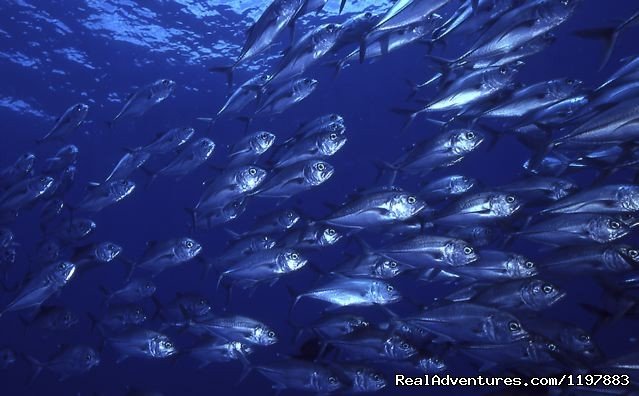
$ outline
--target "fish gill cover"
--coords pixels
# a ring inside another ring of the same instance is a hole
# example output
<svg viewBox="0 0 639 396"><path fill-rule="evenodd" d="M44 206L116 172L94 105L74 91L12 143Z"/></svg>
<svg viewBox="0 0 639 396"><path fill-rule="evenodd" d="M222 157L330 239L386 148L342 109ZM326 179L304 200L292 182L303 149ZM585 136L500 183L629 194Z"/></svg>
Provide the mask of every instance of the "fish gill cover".
<svg viewBox="0 0 639 396"><path fill-rule="evenodd" d="M0 377L3 395L116 395L347 394L373 392L380 394L628 395L639 391L639 347L637 343L639 246L634 229L639 222L638 149L639 125L639 61L636 53L638 9L634 1L522 0L411 1L303 0L173 1L17 0L1 3L0 43L2 144L0 148ZM418 378L425 374L520 378L573 376L571 386L416 387L396 386L395 374Z"/></svg>

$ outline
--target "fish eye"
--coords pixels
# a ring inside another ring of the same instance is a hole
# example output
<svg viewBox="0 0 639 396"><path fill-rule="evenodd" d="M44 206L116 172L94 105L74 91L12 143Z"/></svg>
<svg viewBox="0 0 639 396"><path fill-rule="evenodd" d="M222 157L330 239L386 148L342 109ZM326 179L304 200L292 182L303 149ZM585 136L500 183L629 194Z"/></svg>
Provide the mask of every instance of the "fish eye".
<svg viewBox="0 0 639 396"><path fill-rule="evenodd" d="M317 170L322 171L326 168L325 167L323 163L318 163L316 166Z"/></svg>
<svg viewBox="0 0 639 396"><path fill-rule="evenodd" d="M544 285L542 289L545 294L548 294L552 292L554 288L550 285Z"/></svg>
<svg viewBox="0 0 639 396"><path fill-rule="evenodd" d="M332 229L328 229L327 232L328 234L332 236L333 235L337 232L335 230L331 228Z"/></svg>
<svg viewBox="0 0 639 396"><path fill-rule="evenodd" d="M402 343L401 346L402 349L408 349L409 347L410 346L406 343Z"/></svg>
<svg viewBox="0 0 639 396"><path fill-rule="evenodd" d="M189 240L187 242L186 240L185 246L188 248L192 248L193 246L193 242Z"/></svg>
<svg viewBox="0 0 639 396"><path fill-rule="evenodd" d="M367 18L371 18L372 17L372 13L368 12L366 12L364 16Z"/></svg>
<svg viewBox="0 0 639 396"><path fill-rule="evenodd" d="M291 256L291 257L293 260L297 260L299 257L300 256L296 253L292 253Z"/></svg>
<svg viewBox="0 0 639 396"><path fill-rule="evenodd" d="M334 384L337 383L337 379L334 377L329 377L328 381L329 381L330 384Z"/></svg>
<svg viewBox="0 0 639 396"><path fill-rule="evenodd" d="M467 132L466 134L466 138L470 140L473 139L474 139L475 135L474 132Z"/></svg>
<svg viewBox="0 0 639 396"><path fill-rule="evenodd" d="M511 195L510 195L506 197L506 202L509 203L514 203L515 201L515 197Z"/></svg>
<svg viewBox="0 0 639 396"><path fill-rule="evenodd" d="M62 263L58 265L58 269L62 270L65 269L65 265Z"/></svg>
<svg viewBox="0 0 639 396"><path fill-rule="evenodd" d="M504 67L500 67L499 70L500 74L505 75L507 73L507 69Z"/></svg>
<svg viewBox="0 0 639 396"><path fill-rule="evenodd" d="M251 168L250 167L249 172L251 175L255 175L257 172L255 168Z"/></svg>
<svg viewBox="0 0 639 396"><path fill-rule="evenodd" d="M575 82L576 81L572 79L568 79L567 82L568 85L573 85Z"/></svg>
<svg viewBox="0 0 639 396"><path fill-rule="evenodd" d="M262 75L261 78L262 81L268 81L270 77L268 76L270 75Z"/></svg>
<svg viewBox="0 0 639 396"><path fill-rule="evenodd" d="M164 344L166 348L172 348L173 346L171 342L165 342Z"/></svg>
<svg viewBox="0 0 639 396"><path fill-rule="evenodd" d="M166 86L167 85L169 85L169 80L166 79L161 82Z"/></svg>
<svg viewBox="0 0 639 396"><path fill-rule="evenodd" d="M387 289L388 292L392 292L394 289L392 285L387 285L386 289Z"/></svg>
<svg viewBox="0 0 639 396"><path fill-rule="evenodd" d="M628 253L631 257L635 257L637 256L639 252L636 250L632 249L628 251Z"/></svg>
<svg viewBox="0 0 639 396"><path fill-rule="evenodd" d="M206 301L203 299L202 298L199 302L200 305L203 306L207 305Z"/></svg>
<svg viewBox="0 0 639 396"><path fill-rule="evenodd" d="M407 198L407 202L410 204L414 204L416 202L416 198L414 196L410 196Z"/></svg>
<svg viewBox="0 0 639 396"><path fill-rule="evenodd" d="M621 226L619 222L615 221L611 221L610 224L611 229L615 230L620 228L620 226Z"/></svg>
<svg viewBox="0 0 639 396"><path fill-rule="evenodd" d="M474 250L472 247L468 246L466 246L463 250L466 255L470 255L471 254L475 251Z"/></svg>
<svg viewBox="0 0 639 396"><path fill-rule="evenodd" d="M397 266L397 262L391 261L389 264L390 267L392 268L396 268Z"/></svg>
<svg viewBox="0 0 639 396"><path fill-rule="evenodd" d="M337 134L333 133L331 133L329 137L330 137L330 140L336 140L337 138Z"/></svg>
<svg viewBox="0 0 639 396"><path fill-rule="evenodd" d="M272 338L276 335L275 334L274 331L270 330L272 331L268 331L267 335Z"/></svg>
<svg viewBox="0 0 639 396"><path fill-rule="evenodd" d="M92 359L92 357L89 353L85 358L87 362L90 362Z"/></svg>
<svg viewBox="0 0 639 396"><path fill-rule="evenodd" d="M511 321L510 323L509 321L509 329L512 333L513 332L520 330L521 327L519 323L515 321Z"/></svg>
<svg viewBox="0 0 639 396"><path fill-rule="evenodd" d="M578 336L579 341L584 342L586 342L590 341L590 337L589 336L585 334L582 334Z"/></svg>
<svg viewBox="0 0 639 396"><path fill-rule="evenodd" d="M76 111L82 111L83 107L80 105L79 104L76 108Z"/></svg>
<svg viewBox="0 0 639 396"><path fill-rule="evenodd" d="M554 343L549 343L548 346L547 346L550 351L554 351L558 348L557 347Z"/></svg>

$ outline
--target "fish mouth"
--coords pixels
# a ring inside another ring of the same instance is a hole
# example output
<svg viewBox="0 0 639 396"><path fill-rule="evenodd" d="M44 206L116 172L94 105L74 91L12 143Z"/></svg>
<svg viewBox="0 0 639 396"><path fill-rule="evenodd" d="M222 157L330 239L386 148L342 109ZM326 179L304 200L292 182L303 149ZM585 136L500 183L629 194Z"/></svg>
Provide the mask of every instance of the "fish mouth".
<svg viewBox="0 0 639 396"><path fill-rule="evenodd" d="M563 291L558 293L549 301L549 305L553 305L560 301L561 300L566 297L567 293L568 292Z"/></svg>

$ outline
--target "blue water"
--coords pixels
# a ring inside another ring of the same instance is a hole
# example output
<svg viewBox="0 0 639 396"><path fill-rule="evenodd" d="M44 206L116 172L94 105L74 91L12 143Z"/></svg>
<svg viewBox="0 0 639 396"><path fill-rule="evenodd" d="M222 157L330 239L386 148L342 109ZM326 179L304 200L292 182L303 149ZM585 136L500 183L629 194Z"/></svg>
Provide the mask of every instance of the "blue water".
<svg viewBox="0 0 639 396"><path fill-rule="evenodd" d="M208 165L179 181L160 177L146 188L147 177L142 171L133 177L140 185L132 196L92 217L98 226L90 241L112 240L124 247L123 256L134 260L143 254L147 242L190 235L204 245L202 256L211 259L222 253L229 239L224 227L240 232L250 228L254 217L275 209L274 201L254 199L240 219L211 231L189 232L189 217L183 209L194 206L203 190L201 183L215 176L214 168L224 166L227 147L244 135L244 123L225 117L211 129L195 119L215 114L229 94L224 76L208 72L207 67L234 61L244 40L244 32L267 5L267 1L132 1L66 0L62 1L4 0L0 2L0 116L1 124L0 166L10 165L23 152L34 152L40 163L62 145L54 142L36 146L34 142L51 128L56 117L74 102L85 102L91 107L86 121L69 140L80 148L77 179L66 201L78 203L90 181L102 181L123 154L123 148L145 145L159 132L178 126L194 126L198 137L208 135L218 145ZM274 118L256 118L250 129L275 132L280 143L294 134L297 124L331 112L344 116L349 141L330 161L337 170L329 181L278 206L296 208L308 218L320 218L330 212L325 203L340 204L354 189L374 185L377 175L374 162L394 160L412 143L437 133L439 127L422 119L400 134L404 118L389 111L392 107L415 106L405 102L410 90L405 80L424 81L438 69L424 57L424 46L412 45L371 64L352 64L334 80L332 67L316 66L307 74L320 80L319 88L306 100ZM100 365L84 375L59 382L53 373L45 371L31 384L26 385L32 369L24 358L0 375L0 395L118 395L126 393L126 386L173 395L270 394L270 382L255 373L236 386L241 369L239 362L196 369L195 362L184 357L174 361L131 359L116 365L117 354L107 345L103 346ZM601 44L572 36L571 31L602 25L626 17L636 10L636 1L584 1L570 20L557 29L558 41L545 51L528 59L517 79L525 84L561 77L573 77L595 87L618 67L620 59L636 54L637 30L621 36L608 66L598 72L602 51ZM250 359L263 364L297 352L292 342L295 332L287 320L291 300L285 284L302 290L313 285L318 276L308 268L289 276L273 287L261 287L251 296L236 292L228 305L222 291L216 292L214 275L203 279L201 264L194 262L162 273L157 279L159 301L170 301L177 292L197 292L212 301L214 311L248 315L269 324L279 333L279 344L258 350ZM91 332L87 313L100 316L103 297L98 286L118 287L125 276L125 266L113 262L72 280L53 301L82 314L80 325L60 334L45 334L35 329L24 329L16 312L0 318L0 346L9 346L20 353L46 360L62 345L86 344L100 349L104 341L98 331ZM455 168L455 172L475 177L487 186L497 186L523 175L522 165L531 153L513 139L503 138L492 150L480 149ZM178 85L171 97L142 116L109 129L106 124L119 110L128 93L159 78L172 78ZM23 212L12 228L19 243L17 263L9 269L9 284L17 284L30 269L29 256L41 236L38 226L38 209ZM594 319L578 309L577 302L599 301L600 290L590 280L562 283L569 296L546 314L550 317L562 317L588 329ZM337 15L338 2L331 0L324 13L303 18L297 27L297 35L324 21L341 22L352 13L366 10L384 12L388 2L349 1L343 15ZM611 357L638 347L629 339L637 330L636 322L624 321L596 334L595 341ZM450 289L437 284L418 284L403 277L394 283L405 295L426 304ZM357 250L356 245L345 241L310 256L316 266L329 268ZM244 81L266 66L288 42L287 31L277 39L282 43L236 73L235 81ZM379 394L480 394L491 390L445 389L400 389L389 386ZM452 57L471 42L456 36L445 48L435 47L435 53ZM321 304L300 303L299 320L311 320L321 311ZM449 373L472 375L475 369L461 358L451 360ZM520 244L515 249L534 258L543 256L536 245ZM418 177L403 177L398 184L410 191L418 188ZM375 308L358 310L375 321L385 319ZM191 336L174 333L178 348L194 341ZM408 301L392 307L403 314L414 309ZM8 292L1 296L2 306L11 299ZM145 307L152 314L154 305L147 300ZM157 329L157 320L145 325ZM424 91L426 98L436 91Z"/></svg>

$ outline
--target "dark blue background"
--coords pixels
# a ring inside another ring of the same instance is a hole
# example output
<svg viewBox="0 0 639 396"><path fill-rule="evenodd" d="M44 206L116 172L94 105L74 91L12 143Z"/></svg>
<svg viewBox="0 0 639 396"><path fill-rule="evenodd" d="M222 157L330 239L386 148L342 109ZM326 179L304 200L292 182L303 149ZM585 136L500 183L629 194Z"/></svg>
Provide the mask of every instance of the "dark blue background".
<svg viewBox="0 0 639 396"><path fill-rule="evenodd" d="M57 151L58 144L33 145L35 140L49 130L55 118L73 103L82 101L91 105L87 122L74 134L72 142L80 148L79 171L69 202L78 202L88 182L102 180L123 154L123 147L136 147L150 142L157 133L171 127L193 125L199 137L207 134L207 126L194 118L216 113L228 94L224 76L209 73L206 67L234 60L249 20L226 6L193 1L208 10L220 11L211 16L197 17L175 1L142 2L155 14L147 19L131 14L133 7L126 2L77 1L17 2L4 0L0 5L0 166L11 164L20 153L32 150L41 160ZM410 90L404 80L424 81L437 69L423 57L425 48L415 45L392 54L373 64L353 64L334 81L331 67L315 67L310 73L320 80L319 89L304 102L274 119L256 119L251 130L266 129L276 134L280 142L291 136L299 123L333 111L345 116L349 143L330 161L337 169L329 182L286 203L299 209L308 216L319 218L327 212L324 202L341 203L348 191L375 183L375 160L394 160L410 143L438 132L438 127L420 119L404 134L399 133L404 120L388 110L393 107L414 106L404 102ZM240 364L216 365L197 371L194 362L183 357L176 362L131 359L116 365L114 352L106 346L100 366L85 375L60 383L49 371L42 374L28 389L24 386L31 369L23 359L9 371L0 372L0 395L123 394L125 385L177 395L268 394L270 383L258 375L251 375L236 389ZM139 187L132 196L94 216L98 225L93 241L111 240L124 246L123 255L134 260L143 253L146 242L189 235L188 218L183 209L195 205L203 189L200 183L215 174L205 167L179 182L160 177L145 190L146 175L138 174ZM634 54L638 37L635 30L622 35L609 66L597 72L602 54L602 45L572 36L573 30L604 25L627 16L637 9L635 0L600 1L583 1L572 19L557 30L558 40L550 49L527 60L518 80L526 84L559 77L575 77L594 87L619 66L618 59ZM251 298L235 293L227 311L258 318L276 329L282 341L277 346L257 351L254 361L267 362L295 351L291 340L295 334L286 321L291 300L283 283L271 288L261 287ZM90 333L88 319L67 333L45 337L32 329L25 331L16 314L8 314L0 320L0 343L45 360L62 344L101 345L99 333ZM529 153L515 141L506 137L492 151L479 150L455 170L474 177L489 186L508 182L522 174L521 166ZM58 302L78 311L100 315L101 294L97 286L118 287L124 275L124 267L116 263L74 279L64 290ZM174 95L139 119L123 122L111 131L104 124L118 112L122 103L106 99L115 95L121 100L135 88L160 78L170 78L178 82ZM203 280L198 262L159 275L157 297L168 302L179 291L197 292L209 297L218 313L225 303L222 292L215 294L215 276ZM550 316L565 318L588 328L593 320L577 308L576 301L597 301L600 292L590 281L562 282L570 296L549 312ZM14 284L28 271L30 250L40 238L36 211L22 213L13 229L20 244L18 261L11 271ZM227 146L243 136L243 123L226 119L219 121L208 135L218 144L211 163L223 167ZM636 322L623 322L597 335L596 340L610 356L629 350L629 336L637 330ZM207 232L196 232L192 236L204 245L203 255L211 259L222 252L229 238L222 228ZM426 303L448 290L439 285L419 284L401 278L397 283L402 292ZM237 231L248 229L254 216L274 209L273 200L252 200L246 214L227 227ZM328 269L343 259L343 252L357 249L345 242L313 256L314 263ZM307 268L282 282L300 288L311 286L317 276ZM437 48L436 53L452 57L474 40L456 36L444 50ZM389 386L382 394L450 394L450 389L399 389ZM299 320L312 319L322 307L307 301L298 307ZM325 14L298 25L298 34L325 19L340 21L347 17ZM461 361L454 361L451 373L473 374L473 369ZM64 54L71 47L85 54L84 62L72 62ZM534 257L541 256L532 246L516 244L514 249ZM409 177L400 181L402 187L415 190L418 180ZM243 81L254 75L255 71L239 70L235 81ZM407 302L394 307L401 313L413 309ZM56 20L63 22L71 31L62 35ZM232 43L231 47L215 50L217 41ZM188 337L177 336L178 346L192 342ZM377 311L365 311L371 318L384 319ZM160 28L143 29L146 20ZM29 104L28 108L18 106L17 99ZM9 301L11 295L3 295L1 305ZM279 40L289 41L285 34Z"/></svg>

